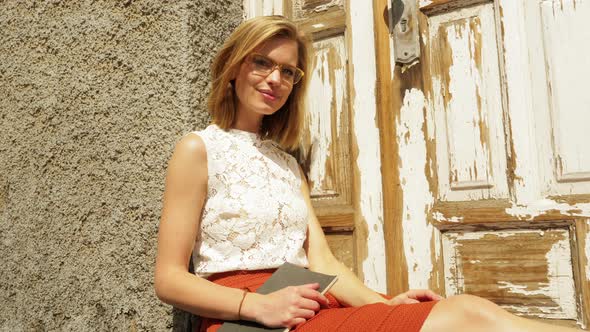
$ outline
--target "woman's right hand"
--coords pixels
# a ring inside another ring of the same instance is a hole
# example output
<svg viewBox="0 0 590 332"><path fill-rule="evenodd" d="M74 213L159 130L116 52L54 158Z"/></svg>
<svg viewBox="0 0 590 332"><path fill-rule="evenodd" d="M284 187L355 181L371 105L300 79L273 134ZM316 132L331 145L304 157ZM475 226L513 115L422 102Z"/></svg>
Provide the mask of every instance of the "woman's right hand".
<svg viewBox="0 0 590 332"><path fill-rule="evenodd" d="M321 306L328 306L328 299L316 290L320 287L318 283L314 283L298 286L290 286L266 295L249 292L243 304L241 317L258 322L268 327L288 327L290 328L303 323L314 316Z"/></svg>

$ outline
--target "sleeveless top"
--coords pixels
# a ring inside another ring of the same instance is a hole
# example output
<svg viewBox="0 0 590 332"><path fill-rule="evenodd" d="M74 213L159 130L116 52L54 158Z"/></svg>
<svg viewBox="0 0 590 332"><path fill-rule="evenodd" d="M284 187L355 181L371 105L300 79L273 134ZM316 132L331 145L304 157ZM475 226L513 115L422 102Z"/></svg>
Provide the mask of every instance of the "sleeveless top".
<svg viewBox="0 0 590 332"><path fill-rule="evenodd" d="M208 187L200 224L200 232L195 244L192 256L195 274L205 277L215 273L237 270L253 270L275 268L286 262L306 267L308 263L303 246L307 233L308 209L300 190L302 181L298 165L294 157L281 150L278 144L271 140L262 140L257 134L236 129L224 130L213 124L201 131L193 132L201 137L206 147L208 172Z"/></svg>

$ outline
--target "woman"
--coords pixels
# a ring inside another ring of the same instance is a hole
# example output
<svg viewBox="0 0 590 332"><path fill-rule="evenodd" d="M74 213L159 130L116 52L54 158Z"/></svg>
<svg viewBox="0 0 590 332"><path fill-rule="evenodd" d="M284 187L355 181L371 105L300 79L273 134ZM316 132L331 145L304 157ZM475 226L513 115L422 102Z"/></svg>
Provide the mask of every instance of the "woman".
<svg viewBox="0 0 590 332"><path fill-rule="evenodd" d="M487 300L467 295L443 299L429 290L411 290L389 300L369 289L332 255L312 207L305 178L294 158L282 151L296 148L304 115L300 107L306 86L305 73L308 68L306 39L289 20L277 16L256 18L245 22L236 29L219 52L212 66L212 91L208 102L214 123L204 130L187 135L178 142L169 164L159 234L155 278L156 295L164 302L209 319L203 321L201 330L215 331L223 320L251 320L270 327L296 327L298 331L336 330L341 331L458 331L555 331L556 328L513 316ZM315 284L286 288L267 295L253 293L284 261L308 267L312 270L339 276L328 296L320 295ZM188 273L188 263L192 253L195 274Z"/></svg>

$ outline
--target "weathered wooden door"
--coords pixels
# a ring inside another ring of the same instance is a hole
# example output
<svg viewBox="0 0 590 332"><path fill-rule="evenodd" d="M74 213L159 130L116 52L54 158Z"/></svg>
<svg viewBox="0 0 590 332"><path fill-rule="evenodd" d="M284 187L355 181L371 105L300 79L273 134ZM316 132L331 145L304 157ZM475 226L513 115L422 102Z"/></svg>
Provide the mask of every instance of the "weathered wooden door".
<svg viewBox="0 0 590 332"><path fill-rule="evenodd" d="M386 292L385 251L383 228L382 184L380 169L379 134L376 116L375 79L376 73L372 7L370 2L339 0L245 0L244 6L247 17L262 15L282 14L292 19L311 37L313 46L312 63L306 74L311 80L306 101L307 119L305 134L299 159L309 179L313 205L325 232L330 246L337 257L364 279L366 284L381 292Z"/></svg>
<svg viewBox="0 0 590 332"><path fill-rule="evenodd" d="M349 71L348 64L349 43L347 39L346 18L346 11L342 1L294 1L288 2L285 15L298 23L306 33L313 38L313 63L309 71L310 79L306 108L308 118L300 156L300 160L308 177L311 197L315 211L323 227L333 251L345 264L357 271L358 265L354 249L354 232L357 220L354 198L354 176L352 166L352 156L348 78ZM322 11L317 9L323 5Z"/></svg>
<svg viewBox="0 0 590 332"><path fill-rule="evenodd" d="M586 81L590 74L589 46L590 36L590 1L584 0L393 0L374 0L375 26L379 79L379 105L385 205L385 232L388 257L388 286L393 293L409 288L431 287L447 295L469 293L485 297L516 313L571 324L587 325L589 311L590 197L590 89ZM388 8L393 8L393 35L388 32ZM394 12L401 8L415 10L408 15ZM408 62L414 50L417 60Z"/></svg>
<svg viewBox="0 0 590 332"><path fill-rule="evenodd" d="M355 182L358 178L358 171L354 167L354 131L351 120L351 93L349 60L351 49L350 28L347 3L341 0L294 0L285 2L284 15L294 20L312 40L312 63L307 73L310 77L310 84L306 100L307 122L299 158L308 177L312 202L316 213L334 253L344 263L358 273L362 273L361 262L362 253L366 247L366 237L359 233L364 228L358 227L362 220L358 206L358 194Z"/></svg>

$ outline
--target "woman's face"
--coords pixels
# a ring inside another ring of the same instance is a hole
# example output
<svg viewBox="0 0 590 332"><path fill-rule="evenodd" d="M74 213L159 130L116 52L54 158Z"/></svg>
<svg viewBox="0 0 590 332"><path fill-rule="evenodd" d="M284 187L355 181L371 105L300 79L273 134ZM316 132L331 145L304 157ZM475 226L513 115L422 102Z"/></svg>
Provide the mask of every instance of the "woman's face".
<svg viewBox="0 0 590 332"><path fill-rule="evenodd" d="M279 68L274 69L268 75L264 75L256 70L256 64L252 62L252 57L247 57L240 66L239 71L235 79L235 89L238 101L237 110L238 116L255 117L273 114L284 105L293 87L284 76L285 70L282 75ZM298 49L296 41L280 38L273 38L262 44L253 51L253 54L258 54L268 58L279 65L297 66L298 54Z"/></svg>

